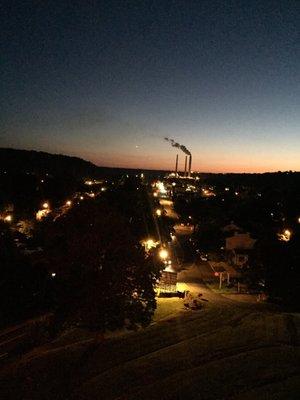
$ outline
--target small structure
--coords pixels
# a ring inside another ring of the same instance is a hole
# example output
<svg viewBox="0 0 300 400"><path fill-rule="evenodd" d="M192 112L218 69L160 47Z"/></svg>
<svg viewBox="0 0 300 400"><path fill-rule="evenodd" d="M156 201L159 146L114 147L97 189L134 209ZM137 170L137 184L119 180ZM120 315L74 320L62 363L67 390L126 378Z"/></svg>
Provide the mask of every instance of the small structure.
<svg viewBox="0 0 300 400"><path fill-rule="evenodd" d="M159 281L158 288L158 293L177 293L177 273L172 271L173 272L164 270Z"/></svg>

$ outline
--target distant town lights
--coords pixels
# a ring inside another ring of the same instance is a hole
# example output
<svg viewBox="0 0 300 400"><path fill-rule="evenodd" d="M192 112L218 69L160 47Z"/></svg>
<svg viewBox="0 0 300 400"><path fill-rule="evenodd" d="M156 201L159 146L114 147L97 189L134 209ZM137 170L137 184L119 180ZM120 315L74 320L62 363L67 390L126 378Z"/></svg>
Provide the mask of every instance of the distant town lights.
<svg viewBox="0 0 300 400"><path fill-rule="evenodd" d="M48 209L49 207L49 203L48 202L44 202L42 206L44 209Z"/></svg>
<svg viewBox="0 0 300 400"><path fill-rule="evenodd" d="M12 215L7 215L4 219L5 222L12 222Z"/></svg>
<svg viewBox="0 0 300 400"><path fill-rule="evenodd" d="M66 206L71 206L72 205L72 201L68 200L66 202Z"/></svg>
<svg viewBox="0 0 300 400"><path fill-rule="evenodd" d="M166 190L163 182L158 181L156 185L157 188L161 194L166 194L167 192L167 190Z"/></svg>

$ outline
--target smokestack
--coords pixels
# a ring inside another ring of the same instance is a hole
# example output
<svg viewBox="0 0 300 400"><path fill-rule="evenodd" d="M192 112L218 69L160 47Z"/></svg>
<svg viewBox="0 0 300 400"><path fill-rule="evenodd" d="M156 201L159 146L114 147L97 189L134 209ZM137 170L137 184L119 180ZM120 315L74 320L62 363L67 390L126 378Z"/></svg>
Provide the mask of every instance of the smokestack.
<svg viewBox="0 0 300 400"><path fill-rule="evenodd" d="M188 177L191 177L191 172L192 160L192 156L190 153L189 160L188 175Z"/></svg>
<svg viewBox="0 0 300 400"><path fill-rule="evenodd" d="M175 175L177 178L178 172L178 153L176 156L175 171Z"/></svg>
<svg viewBox="0 0 300 400"><path fill-rule="evenodd" d="M185 162L184 173L184 177L186 177L187 169L187 158L188 158L186 154L185 158Z"/></svg>

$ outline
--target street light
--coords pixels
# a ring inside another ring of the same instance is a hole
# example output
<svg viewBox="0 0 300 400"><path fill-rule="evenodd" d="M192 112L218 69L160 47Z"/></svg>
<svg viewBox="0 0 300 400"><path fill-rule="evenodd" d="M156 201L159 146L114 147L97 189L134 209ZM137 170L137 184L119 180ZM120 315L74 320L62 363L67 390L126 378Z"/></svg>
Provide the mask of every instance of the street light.
<svg viewBox="0 0 300 400"><path fill-rule="evenodd" d="M44 202L42 206L44 209L48 209L49 207L49 203L48 202Z"/></svg>
<svg viewBox="0 0 300 400"><path fill-rule="evenodd" d="M161 216L162 212L160 209L157 209L156 211L156 215L159 216Z"/></svg>
<svg viewBox="0 0 300 400"><path fill-rule="evenodd" d="M71 206L72 205L72 201L68 200L67 202L66 200L66 206Z"/></svg>
<svg viewBox="0 0 300 400"><path fill-rule="evenodd" d="M167 250L163 248L159 251L159 256L162 260L166 260L168 258L169 254Z"/></svg>
<svg viewBox="0 0 300 400"><path fill-rule="evenodd" d="M5 222L12 222L12 215L7 215L4 219Z"/></svg>

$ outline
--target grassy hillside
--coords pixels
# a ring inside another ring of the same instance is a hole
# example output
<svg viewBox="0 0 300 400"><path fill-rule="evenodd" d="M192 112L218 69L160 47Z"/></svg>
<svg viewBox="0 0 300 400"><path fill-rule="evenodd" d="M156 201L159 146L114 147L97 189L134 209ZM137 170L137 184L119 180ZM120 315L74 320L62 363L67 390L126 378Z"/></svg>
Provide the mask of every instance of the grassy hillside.
<svg viewBox="0 0 300 400"><path fill-rule="evenodd" d="M39 348L6 367L1 374L3 399L74 399L78 400L115 399L230 399L238 400L247 399L296 399L299 392L299 369L300 355L297 338L297 329L299 329L299 316L279 313L262 305L237 303L214 295L201 311L193 312L181 312L177 316L154 324L145 330L113 338L72 336L72 339L61 339L50 345Z"/></svg>

